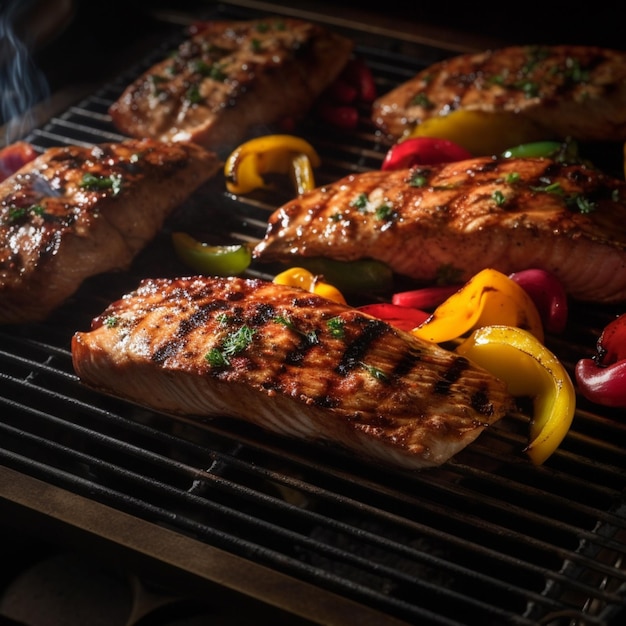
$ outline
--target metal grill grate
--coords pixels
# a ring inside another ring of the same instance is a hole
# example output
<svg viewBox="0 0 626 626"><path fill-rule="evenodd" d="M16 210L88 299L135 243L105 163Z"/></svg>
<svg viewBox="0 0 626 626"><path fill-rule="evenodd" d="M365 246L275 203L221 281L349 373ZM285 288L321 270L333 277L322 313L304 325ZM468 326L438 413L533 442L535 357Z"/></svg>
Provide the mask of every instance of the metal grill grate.
<svg viewBox="0 0 626 626"><path fill-rule="evenodd" d="M84 389L73 372L69 348L72 332L87 328L92 317L147 275L176 275L185 271L171 253L168 229L188 229L203 237L227 241L259 239L270 211L285 199L280 190L238 198L228 196L219 175L183 207L127 273L90 279L70 301L44 324L0 329L0 496L23 514L43 516L168 564L205 582L221 584L306 619L326 623L385 624L609 624L624 614L626 603L626 500L626 424L619 412L599 410L580 401L572 430L560 450L542 467L533 467L522 454L529 423L521 416L510 416L442 468L420 472L386 470L328 447L286 440L225 419L202 423L172 419ZM119 78L30 133L26 139L40 148L67 143L94 143L123 139L111 125L106 109L133 75L165 54L182 33L172 25L172 39ZM379 166L385 147L364 115L357 133L343 136L310 120L299 131L319 148L323 164L317 176L319 184L347 173ZM348 31L375 74L381 93L448 52L427 46L403 44L359 30ZM574 307L566 335L548 338L548 344L571 370L576 359L592 350L598 333L615 310ZM252 17L251 13L222 4L215 8L220 17ZM251 272L264 277L271 268L255 268Z"/></svg>

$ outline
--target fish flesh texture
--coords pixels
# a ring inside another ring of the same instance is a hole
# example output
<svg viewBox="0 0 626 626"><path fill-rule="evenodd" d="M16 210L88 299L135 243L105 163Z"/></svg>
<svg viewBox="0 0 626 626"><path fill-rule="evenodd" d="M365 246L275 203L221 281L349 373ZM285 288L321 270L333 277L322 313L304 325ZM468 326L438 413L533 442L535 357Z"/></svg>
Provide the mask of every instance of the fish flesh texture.
<svg viewBox="0 0 626 626"><path fill-rule="evenodd" d="M493 268L506 274L532 268L553 272L573 299L603 303L626 301L626 183L585 165L560 163L547 159L478 157L468 160L396 171L370 171L349 175L331 184L321 186L279 207L270 216L264 238L257 244L253 252L255 260L296 264L304 257L323 257L344 261L370 258L384 262L397 274L427 283L453 276L455 282L464 282L484 268Z"/></svg>
<svg viewBox="0 0 626 626"><path fill-rule="evenodd" d="M111 143L94 146L65 146L50 148L0 183L0 324L42 321L75 292L86 278L109 271L126 269L140 250L158 233L167 217L192 193L219 170L220 163L216 155L192 144L167 144L155 141L131 139L121 143Z"/></svg>
<svg viewBox="0 0 626 626"><path fill-rule="evenodd" d="M378 98L373 105L372 118L376 126L389 136L396 139L411 132L418 125L431 118L447 115L459 110L480 111L490 114L508 113L517 115L546 132L545 138L572 138L582 141L626 141L626 52L593 46L573 45L528 45L507 47L460 55L440 61L420 71L413 77Z"/></svg>
<svg viewBox="0 0 626 626"><path fill-rule="evenodd" d="M72 340L72 355L75 372L87 387L169 414L195 418L228 417L242 420L284 436L331 443L366 458L375 458L397 467L420 468L440 465L477 438L479 434L506 414L513 402L503 382L465 358L409 334L349 306L328 300L302 289L251 278L194 276L171 279L144 279L135 290L107 307L93 322L90 330L76 332Z"/></svg>
<svg viewBox="0 0 626 626"><path fill-rule="evenodd" d="M352 40L312 22L293 18L270 16L261 19L245 21L215 20L196 25L193 36L183 42L174 53L151 67L128 86L109 109L113 123L125 134L137 137L148 137L168 141L190 140L219 152L238 144L253 127L266 127L287 118L301 119L308 112L317 98L340 74L350 57L353 47Z"/></svg>

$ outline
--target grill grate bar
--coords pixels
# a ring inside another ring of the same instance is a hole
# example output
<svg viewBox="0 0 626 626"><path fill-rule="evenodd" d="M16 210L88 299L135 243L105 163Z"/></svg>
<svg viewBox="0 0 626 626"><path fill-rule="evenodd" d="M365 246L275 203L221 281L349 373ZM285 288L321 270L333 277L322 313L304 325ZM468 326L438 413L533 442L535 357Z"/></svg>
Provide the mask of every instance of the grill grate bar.
<svg viewBox="0 0 626 626"><path fill-rule="evenodd" d="M97 437L99 443L107 442L111 441L113 446L119 449L123 448L126 452L130 451L133 455L146 457L147 453L141 449L137 449L133 446L126 445L122 443L111 440L105 436L98 434ZM99 467L101 465L97 458L80 459L85 462L89 461L92 466ZM454 574L465 573L467 576L467 572L463 572L460 570L455 570L453 567ZM610 570L604 570L604 574L611 575L615 574ZM198 472L192 472L194 479L198 479ZM474 578L481 578L477 574L471 573L469 574ZM520 593L524 596L528 595L528 591L522 590ZM180 466L176 468L184 472L187 468ZM454 540L449 537L446 537L446 541L450 543ZM586 589L587 592L593 594L593 589ZM485 553L484 548L480 548L478 551ZM495 555L500 560L502 560L502 555ZM86 429L85 433L88 437L90 433ZM593 539L593 535L590 535L586 538ZM569 553L564 553L563 556L567 557ZM341 530L345 532L347 528L341 528ZM160 459L160 457L153 457L153 459ZM466 542L462 542L465 548L466 546ZM163 486L163 491L168 491ZM486 583L486 578L481 580ZM84 430L80 426L78 430ZM465 518L464 522L468 522L467 518ZM499 528L497 532L502 532ZM389 548L389 545L383 547ZM521 564L515 562L518 566ZM380 511L376 513L380 515ZM376 537L372 538L376 541ZM315 495L319 495L319 492Z"/></svg>

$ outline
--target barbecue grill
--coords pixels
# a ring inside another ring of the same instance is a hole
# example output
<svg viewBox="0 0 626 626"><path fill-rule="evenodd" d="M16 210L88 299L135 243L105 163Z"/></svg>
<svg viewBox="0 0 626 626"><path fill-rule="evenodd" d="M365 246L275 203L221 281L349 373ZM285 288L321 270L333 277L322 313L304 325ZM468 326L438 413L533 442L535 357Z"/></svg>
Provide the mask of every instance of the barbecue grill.
<svg viewBox="0 0 626 626"><path fill-rule="evenodd" d="M279 187L241 197L229 196L219 174L183 205L127 272L96 277L86 282L70 301L43 323L0 329L0 504L6 536L30 538L18 546L61 545L138 577L144 584L176 597L209 600L215 606L233 606L259 623L292 624L548 625L588 626L624 623L626 616L626 426L623 411L601 408L579 399L573 427L558 451L542 467L533 466L523 453L530 421L522 414L507 417L443 467L421 471L384 468L326 445L285 439L230 420L186 420L158 414L84 388L73 372L69 344L74 331L87 329L92 318L146 276L174 276L189 273L171 251L170 231L183 229L206 241L232 243L259 240L270 212L293 192ZM352 37L383 93L433 61L463 50L467 44L391 31L385 27L254 2L222 2L208 5L202 18L248 19L272 12L313 17ZM185 35L184 20L165 14L159 16L159 42L133 64L28 130L24 138L39 149L66 144L90 144L124 139L111 125L107 109L135 75L168 53ZM323 162L315 178L320 185L345 174L379 167L387 146L363 113L357 131L336 131L312 116L297 129L318 148ZM567 331L546 341L571 372L577 359L592 354L599 331L620 309L572 305ZM253 266L249 275L271 278L273 267Z"/></svg>

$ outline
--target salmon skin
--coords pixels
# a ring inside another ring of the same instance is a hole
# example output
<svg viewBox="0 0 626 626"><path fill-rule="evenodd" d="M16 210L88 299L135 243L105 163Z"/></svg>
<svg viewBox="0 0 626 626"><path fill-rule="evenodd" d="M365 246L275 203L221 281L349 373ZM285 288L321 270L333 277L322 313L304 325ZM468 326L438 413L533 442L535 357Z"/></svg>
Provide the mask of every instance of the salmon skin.
<svg viewBox="0 0 626 626"><path fill-rule="evenodd" d="M456 56L436 63L419 72L415 76L379 98L373 105L372 118L377 127L392 138L400 138L426 120L464 109L489 113L507 113L518 114L545 131L544 138L572 138L583 141L626 141L626 52L591 46L556 45L552 46L513 46Z"/></svg>
<svg viewBox="0 0 626 626"><path fill-rule="evenodd" d="M163 412L201 418L219 416L240 419L279 434L300 439L332 442L366 458L375 458L399 467L418 468L440 465L477 438L484 429L504 416L512 404L504 383L462 357L351 308L300 289L257 279L189 277L176 279L144 279L135 291L112 303L93 323L90 331L74 333L71 353L76 373L86 386Z"/></svg>
<svg viewBox="0 0 626 626"><path fill-rule="evenodd" d="M546 159L513 159L481 157L459 162L394 171L372 171L350 175L334 183L322 186L283 205L270 216L265 236L253 251L257 260L297 264L302 257L324 257L345 261L369 258L385 262L395 273L426 283L448 276L461 283L488 266L506 274L534 267L555 273L573 299L606 303L626 301L626 184L585 165L569 165Z"/></svg>
<svg viewBox="0 0 626 626"><path fill-rule="evenodd" d="M210 21L195 26L195 34L183 42L174 53L150 68L129 85L110 109L113 123L125 134L169 141L190 140L219 152L238 144L253 127L265 127L290 117L299 119L307 113L316 99L339 75L350 57L353 47L351 40L311 22L286 17L271 16L261 19L246 21Z"/></svg>
<svg viewBox="0 0 626 626"><path fill-rule="evenodd" d="M151 140L129 140L121 143L113 143L90 147L72 146L50 148L0 183L0 323L22 323L42 320L74 293L85 279L96 274L127 268L136 254L157 234L167 216L221 167L216 155L192 144L169 145Z"/></svg>

